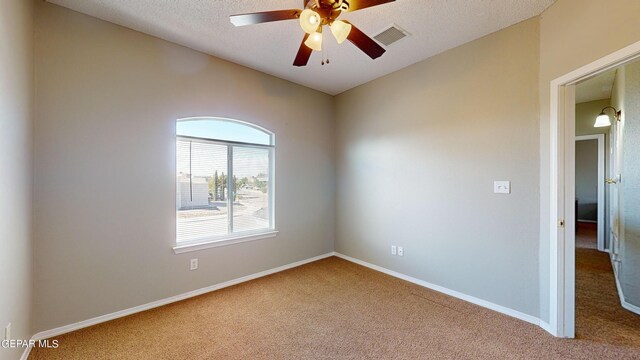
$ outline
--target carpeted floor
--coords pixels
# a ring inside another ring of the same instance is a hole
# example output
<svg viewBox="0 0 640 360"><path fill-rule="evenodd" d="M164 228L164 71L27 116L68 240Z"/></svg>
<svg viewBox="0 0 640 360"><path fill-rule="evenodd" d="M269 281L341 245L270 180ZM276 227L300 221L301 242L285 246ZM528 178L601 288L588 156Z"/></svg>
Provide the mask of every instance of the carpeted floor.
<svg viewBox="0 0 640 360"><path fill-rule="evenodd" d="M611 262L607 253L597 251L597 224L580 222L576 235L576 330L577 338L598 342L627 346L639 346L640 342L640 316L626 310L619 305L619 298L616 287Z"/></svg>
<svg viewBox="0 0 640 360"><path fill-rule="evenodd" d="M636 358L640 359L640 316L622 308L617 291L611 263L608 254L593 249L577 248L576 253L576 337L591 342L636 348Z"/></svg>
<svg viewBox="0 0 640 360"><path fill-rule="evenodd" d="M576 248L582 248L597 249L597 224L593 223L579 222L576 233L575 242Z"/></svg>
<svg viewBox="0 0 640 360"><path fill-rule="evenodd" d="M640 359L640 317L619 309L611 277L606 271L606 255L588 250L579 250L578 293L578 302L578 340L564 340L554 338L536 326L418 286L334 257L211 293L57 337L61 347L54 350L34 349L29 359L606 359Z"/></svg>

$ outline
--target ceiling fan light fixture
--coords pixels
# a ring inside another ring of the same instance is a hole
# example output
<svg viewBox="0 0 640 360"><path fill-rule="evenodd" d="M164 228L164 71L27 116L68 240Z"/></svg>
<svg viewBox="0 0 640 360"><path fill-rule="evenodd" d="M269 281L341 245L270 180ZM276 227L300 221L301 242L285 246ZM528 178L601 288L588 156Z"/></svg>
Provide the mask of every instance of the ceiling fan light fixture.
<svg viewBox="0 0 640 360"><path fill-rule="evenodd" d="M314 33L310 35L306 41L304 43L306 46L313 50L317 51L321 51L322 49L322 41L323 37L322 33L318 32L314 32Z"/></svg>
<svg viewBox="0 0 640 360"><path fill-rule="evenodd" d="M303 43L310 49L317 51L322 51L322 33L320 32L316 32L312 34L310 34L308 39Z"/></svg>
<svg viewBox="0 0 640 360"><path fill-rule="evenodd" d="M321 23L321 19L320 15L316 12L310 9L306 9L302 11L299 18L301 27L307 34L312 34L316 32Z"/></svg>
<svg viewBox="0 0 640 360"><path fill-rule="evenodd" d="M343 21L337 20L331 24L331 31L338 44L342 43L346 40L350 33L352 28L352 25Z"/></svg>

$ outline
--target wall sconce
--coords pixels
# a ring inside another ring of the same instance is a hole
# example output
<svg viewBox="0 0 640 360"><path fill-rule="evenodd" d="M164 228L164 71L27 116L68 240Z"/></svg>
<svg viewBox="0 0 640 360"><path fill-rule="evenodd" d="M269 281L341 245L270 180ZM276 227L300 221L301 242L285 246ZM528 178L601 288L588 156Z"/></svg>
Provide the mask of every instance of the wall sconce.
<svg viewBox="0 0 640 360"><path fill-rule="evenodd" d="M615 113L615 116L617 121L621 121L621 111L619 111L613 107L612 106L608 106L604 108L603 108L601 112L596 119L594 126L595 127L602 127L611 126L610 116L605 113L605 110L609 109L613 109Z"/></svg>

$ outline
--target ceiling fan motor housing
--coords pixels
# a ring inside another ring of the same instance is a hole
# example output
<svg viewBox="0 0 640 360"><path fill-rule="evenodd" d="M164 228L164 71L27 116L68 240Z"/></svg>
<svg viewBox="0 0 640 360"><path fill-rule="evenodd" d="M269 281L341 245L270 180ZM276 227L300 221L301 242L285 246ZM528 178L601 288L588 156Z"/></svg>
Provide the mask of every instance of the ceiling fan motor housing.
<svg viewBox="0 0 640 360"><path fill-rule="evenodd" d="M320 15L321 19L321 25L331 25L334 20L338 18L343 10L344 0L319 0L315 1L309 1L306 7L314 11ZM348 2L347 7L348 9Z"/></svg>

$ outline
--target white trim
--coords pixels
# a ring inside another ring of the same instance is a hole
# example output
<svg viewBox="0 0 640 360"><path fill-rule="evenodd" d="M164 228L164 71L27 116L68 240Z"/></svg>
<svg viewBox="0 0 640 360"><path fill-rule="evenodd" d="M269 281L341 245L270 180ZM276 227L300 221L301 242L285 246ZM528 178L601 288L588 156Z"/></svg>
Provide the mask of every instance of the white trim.
<svg viewBox="0 0 640 360"><path fill-rule="evenodd" d="M593 134L594 135L585 135L575 136L575 140L577 141L594 140L598 140L600 137L602 135L603 138L604 136L604 134Z"/></svg>
<svg viewBox="0 0 640 360"><path fill-rule="evenodd" d="M174 253L177 254L202 250L212 248L230 245L240 243L275 237L279 232L275 230L270 230L262 233L237 236L229 238L225 238L224 240L215 240L193 243L188 243L177 245L173 248Z"/></svg>
<svg viewBox="0 0 640 360"><path fill-rule="evenodd" d="M640 315L640 307L627 302L625 297L618 277L618 273L616 269L615 263L613 259L613 254L610 253L610 259L614 274L616 286L620 301L622 307L636 314Z"/></svg>
<svg viewBox="0 0 640 360"><path fill-rule="evenodd" d="M178 122L189 121L199 121L210 120L227 122L240 124L245 126L250 127L263 132L270 136L270 146L275 146L275 133L259 125L246 121L223 117L213 116L194 116L190 117L180 118L176 120L176 126ZM261 144L255 144L258 145L263 145ZM177 136L177 130L176 133Z"/></svg>
<svg viewBox="0 0 640 360"><path fill-rule="evenodd" d="M578 219L578 222L584 222L597 223L597 247L599 251L605 251L605 209L606 205L605 200L605 134L595 134L593 135L576 136L575 141L597 140L597 154L598 158L597 163L598 168L597 171L598 175L597 204L597 221L589 220L582 220Z"/></svg>
<svg viewBox="0 0 640 360"><path fill-rule="evenodd" d="M564 178L565 135L564 92L566 86L597 75L640 57L640 41L626 47L555 79L550 82L550 116L549 120L550 128L550 190L548 196L550 200L549 216L550 254L550 271L549 308L550 312L549 325L550 332L556 336L563 337L572 336L573 329L567 328L566 319L567 312L573 312L575 298L571 298L567 292L567 288L573 287L575 279L569 266L564 266L566 261L565 257L571 256L572 251L567 251L565 241L572 227L566 225L564 229L558 229L558 221L566 214L574 214L573 204L567 204L559 200L564 196L564 190L567 185Z"/></svg>
<svg viewBox="0 0 640 360"><path fill-rule="evenodd" d="M598 221L582 219L577 219L577 222L588 223L594 224L598 224ZM602 250L600 251L605 251L603 250Z"/></svg>
<svg viewBox="0 0 640 360"><path fill-rule="evenodd" d="M400 273L363 261L340 253L334 252L335 256L343 259L389 275L418 285L471 303L530 323L539 326L541 325L540 320L536 317L478 298L437 285Z"/></svg>
<svg viewBox="0 0 640 360"><path fill-rule="evenodd" d="M606 220L605 213L606 204L605 197L605 159L606 155L605 142L605 134L599 134L597 139L598 143L598 225L597 229L598 233L598 251L605 251L605 230L606 226L605 221Z"/></svg>
<svg viewBox="0 0 640 360"><path fill-rule="evenodd" d="M32 346L28 346L27 349L26 347L20 358L20 360L27 360L29 356L32 349ZM33 338L32 339L33 341Z"/></svg>
<svg viewBox="0 0 640 360"><path fill-rule="evenodd" d="M33 335L32 339L37 341L57 336L84 328L151 309L197 296L214 291L276 273L316 261L333 256L333 253L327 253L318 256L274 268L221 283L181 294L134 307L71 324L40 332Z"/></svg>
<svg viewBox="0 0 640 360"><path fill-rule="evenodd" d="M551 334L553 334L553 332L550 324L549 323L542 320L540 320L539 326L544 330Z"/></svg>
<svg viewBox="0 0 640 360"><path fill-rule="evenodd" d="M564 215L567 226L561 229L564 231L564 259L562 263L564 267L565 274L563 292L564 290L564 305L563 309L564 317L564 327L563 336L567 338L575 338L575 332L575 226L575 177L575 121L576 103L575 99L576 85L566 85L564 88L564 147L564 179L565 183L564 188L564 204L565 208Z"/></svg>
<svg viewBox="0 0 640 360"><path fill-rule="evenodd" d="M621 303L622 307L638 315L640 315L640 307L634 305L627 302L625 301L627 300L622 300Z"/></svg>
<svg viewBox="0 0 640 360"><path fill-rule="evenodd" d="M562 303L562 292L558 290L561 285L561 280L558 276L559 272L558 262L560 250L557 245L559 241L560 233L558 227L558 222L562 213L560 210L559 197L560 188L558 184L560 180L559 163L558 145L561 129L558 124L559 95L564 92L556 86L552 85L551 89L550 144L550 186L549 190L550 204L549 212L550 216L549 222L550 256L549 262L550 266L549 291L550 298L549 315L549 332L555 336L560 336L558 316L558 303Z"/></svg>

